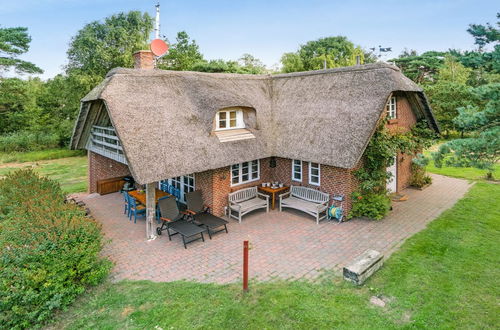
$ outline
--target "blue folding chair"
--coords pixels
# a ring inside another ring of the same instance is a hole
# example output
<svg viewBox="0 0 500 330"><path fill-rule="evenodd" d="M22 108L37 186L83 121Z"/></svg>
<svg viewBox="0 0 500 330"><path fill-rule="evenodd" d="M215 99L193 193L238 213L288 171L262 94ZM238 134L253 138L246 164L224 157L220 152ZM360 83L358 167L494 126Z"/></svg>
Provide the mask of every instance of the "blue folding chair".
<svg viewBox="0 0 500 330"><path fill-rule="evenodd" d="M137 203L135 199L129 196L129 220L133 219L132 218L132 214L134 217L134 223L136 223L137 217L139 215L143 215L145 218L146 213L146 209L145 206L138 204Z"/></svg>
<svg viewBox="0 0 500 330"><path fill-rule="evenodd" d="M130 205L130 204L129 200L130 196L129 197L128 192L123 192L124 202L124 214L126 214L128 218L129 215Z"/></svg>

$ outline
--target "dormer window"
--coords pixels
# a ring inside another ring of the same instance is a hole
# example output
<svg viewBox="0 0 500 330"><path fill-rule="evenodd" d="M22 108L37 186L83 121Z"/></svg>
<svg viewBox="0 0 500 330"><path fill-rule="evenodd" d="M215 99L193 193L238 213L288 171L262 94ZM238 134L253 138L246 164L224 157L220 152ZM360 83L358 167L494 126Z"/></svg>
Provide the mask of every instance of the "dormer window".
<svg viewBox="0 0 500 330"><path fill-rule="evenodd" d="M217 112L216 117L216 131L222 130L237 129L245 128L245 124L243 118L243 110L239 109L227 109L225 110L221 110Z"/></svg>

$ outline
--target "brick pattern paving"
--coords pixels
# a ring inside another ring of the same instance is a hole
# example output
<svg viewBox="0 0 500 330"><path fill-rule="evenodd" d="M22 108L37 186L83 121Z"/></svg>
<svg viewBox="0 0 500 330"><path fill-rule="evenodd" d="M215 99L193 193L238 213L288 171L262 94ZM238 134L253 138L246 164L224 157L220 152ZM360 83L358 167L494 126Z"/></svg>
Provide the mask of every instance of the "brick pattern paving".
<svg viewBox="0 0 500 330"><path fill-rule="evenodd" d="M301 278L313 280L327 270L339 270L367 248L377 249L387 257L408 237L425 228L429 222L451 206L466 193L471 184L463 180L433 175L434 184L423 191L409 189L403 192L410 198L405 202L395 202L393 210L388 217L378 222L356 219L340 224L325 221L316 226L314 219L300 212L289 210L283 212L273 211L267 214L263 211L256 211L246 216L240 225L232 219L228 227L230 234L218 233L210 240L193 242L185 251L178 235L173 237L171 243L165 234L152 241L146 241L144 220L138 220L137 225L129 221L123 213L122 196L118 193L102 196L89 195L85 200L94 217L103 224L103 229L107 237L111 239L104 252L114 261L115 265L112 275L114 280L129 279L137 280L170 281L185 279L203 282L230 283L241 280L242 259L242 240L249 239L252 246L250 253L250 276L257 280L266 281L274 278L295 279Z"/></svg>

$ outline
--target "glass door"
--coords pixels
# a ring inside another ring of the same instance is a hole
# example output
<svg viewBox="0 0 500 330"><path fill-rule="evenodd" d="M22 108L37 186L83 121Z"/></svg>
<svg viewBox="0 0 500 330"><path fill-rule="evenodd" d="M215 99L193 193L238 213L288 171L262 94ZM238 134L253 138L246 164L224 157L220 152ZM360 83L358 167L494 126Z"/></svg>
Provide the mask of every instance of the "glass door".
<svg viewBox="0 0 500 330"><path fill-rule="evenodd" d="M179 202L186 204L185 195L186 193L191 192L195 190L195 178L194 174L190 174L190 175L175 177L167 180L169 185L171 185L180 191L180 195Z"/></svg>

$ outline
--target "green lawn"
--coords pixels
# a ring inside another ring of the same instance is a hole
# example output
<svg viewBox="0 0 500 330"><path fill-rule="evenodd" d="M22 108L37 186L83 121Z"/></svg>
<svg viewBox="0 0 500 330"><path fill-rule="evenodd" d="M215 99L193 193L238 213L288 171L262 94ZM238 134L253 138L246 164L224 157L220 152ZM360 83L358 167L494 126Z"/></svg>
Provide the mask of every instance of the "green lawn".
<svg viewBox="0 0 500 330"><path fill-rule="evenodd" d="M399 251L394 254L377 274L362 287L358 288L329 273L317 284L298 281L287 281L264 283L252 283L250 293L243 295L238 284L226 285L204 284L186 282L156 283L145 281L126 281L113 284L108 283L85 295L69 310L58 316L59 322L54 324L53 328L86 329L129 329L180 328L234 328L247 329L278 328L282 329L353 328L359 329L434 328L452 329L457 328L495 329L500 322L500 287L498 282L500 258L500 209L497 204L500 199L500 186L496 184L477 183L464 198L434 221L426 229L407 240ZM391 300L385 308L372 306L369 302L371 295L383 295Z"/></svg>
<svg viewBox="0 0 500 330"><path fill-rule="evenodd" d="M47 160L79 156L84 156L86 151L80 150L58 149L46 149L48 150L25 152L18 152L8 153L0 152L0 164L4 163L23 162L31 162L43 160Z"/></svg>
<svg viewBox="0 0 500 330"><path fill-rule="evenodd" d="M457 167L445 166L438 168L434 165L430 151L427 151L423 154L431 160L426 168L427 172L453 177L466 179L471 180L486 180L486 176L487 170L483 170L475 168L470 167L464 168ZM496 180L500 174L500 164L496 164L494 168L493 176Z"/></svg>
<svg viewBox="0 0 500 330"><path fill-rule="evenodd" d="M0 165L0 178L9 172L17 169L29 167L33 168L41 175L46 176L59 182L63 190L67 193L82 192L87 190L87 156L80 156L76 157L70 157L50 160L46 160L27 162L5 163Z"/></svg>

